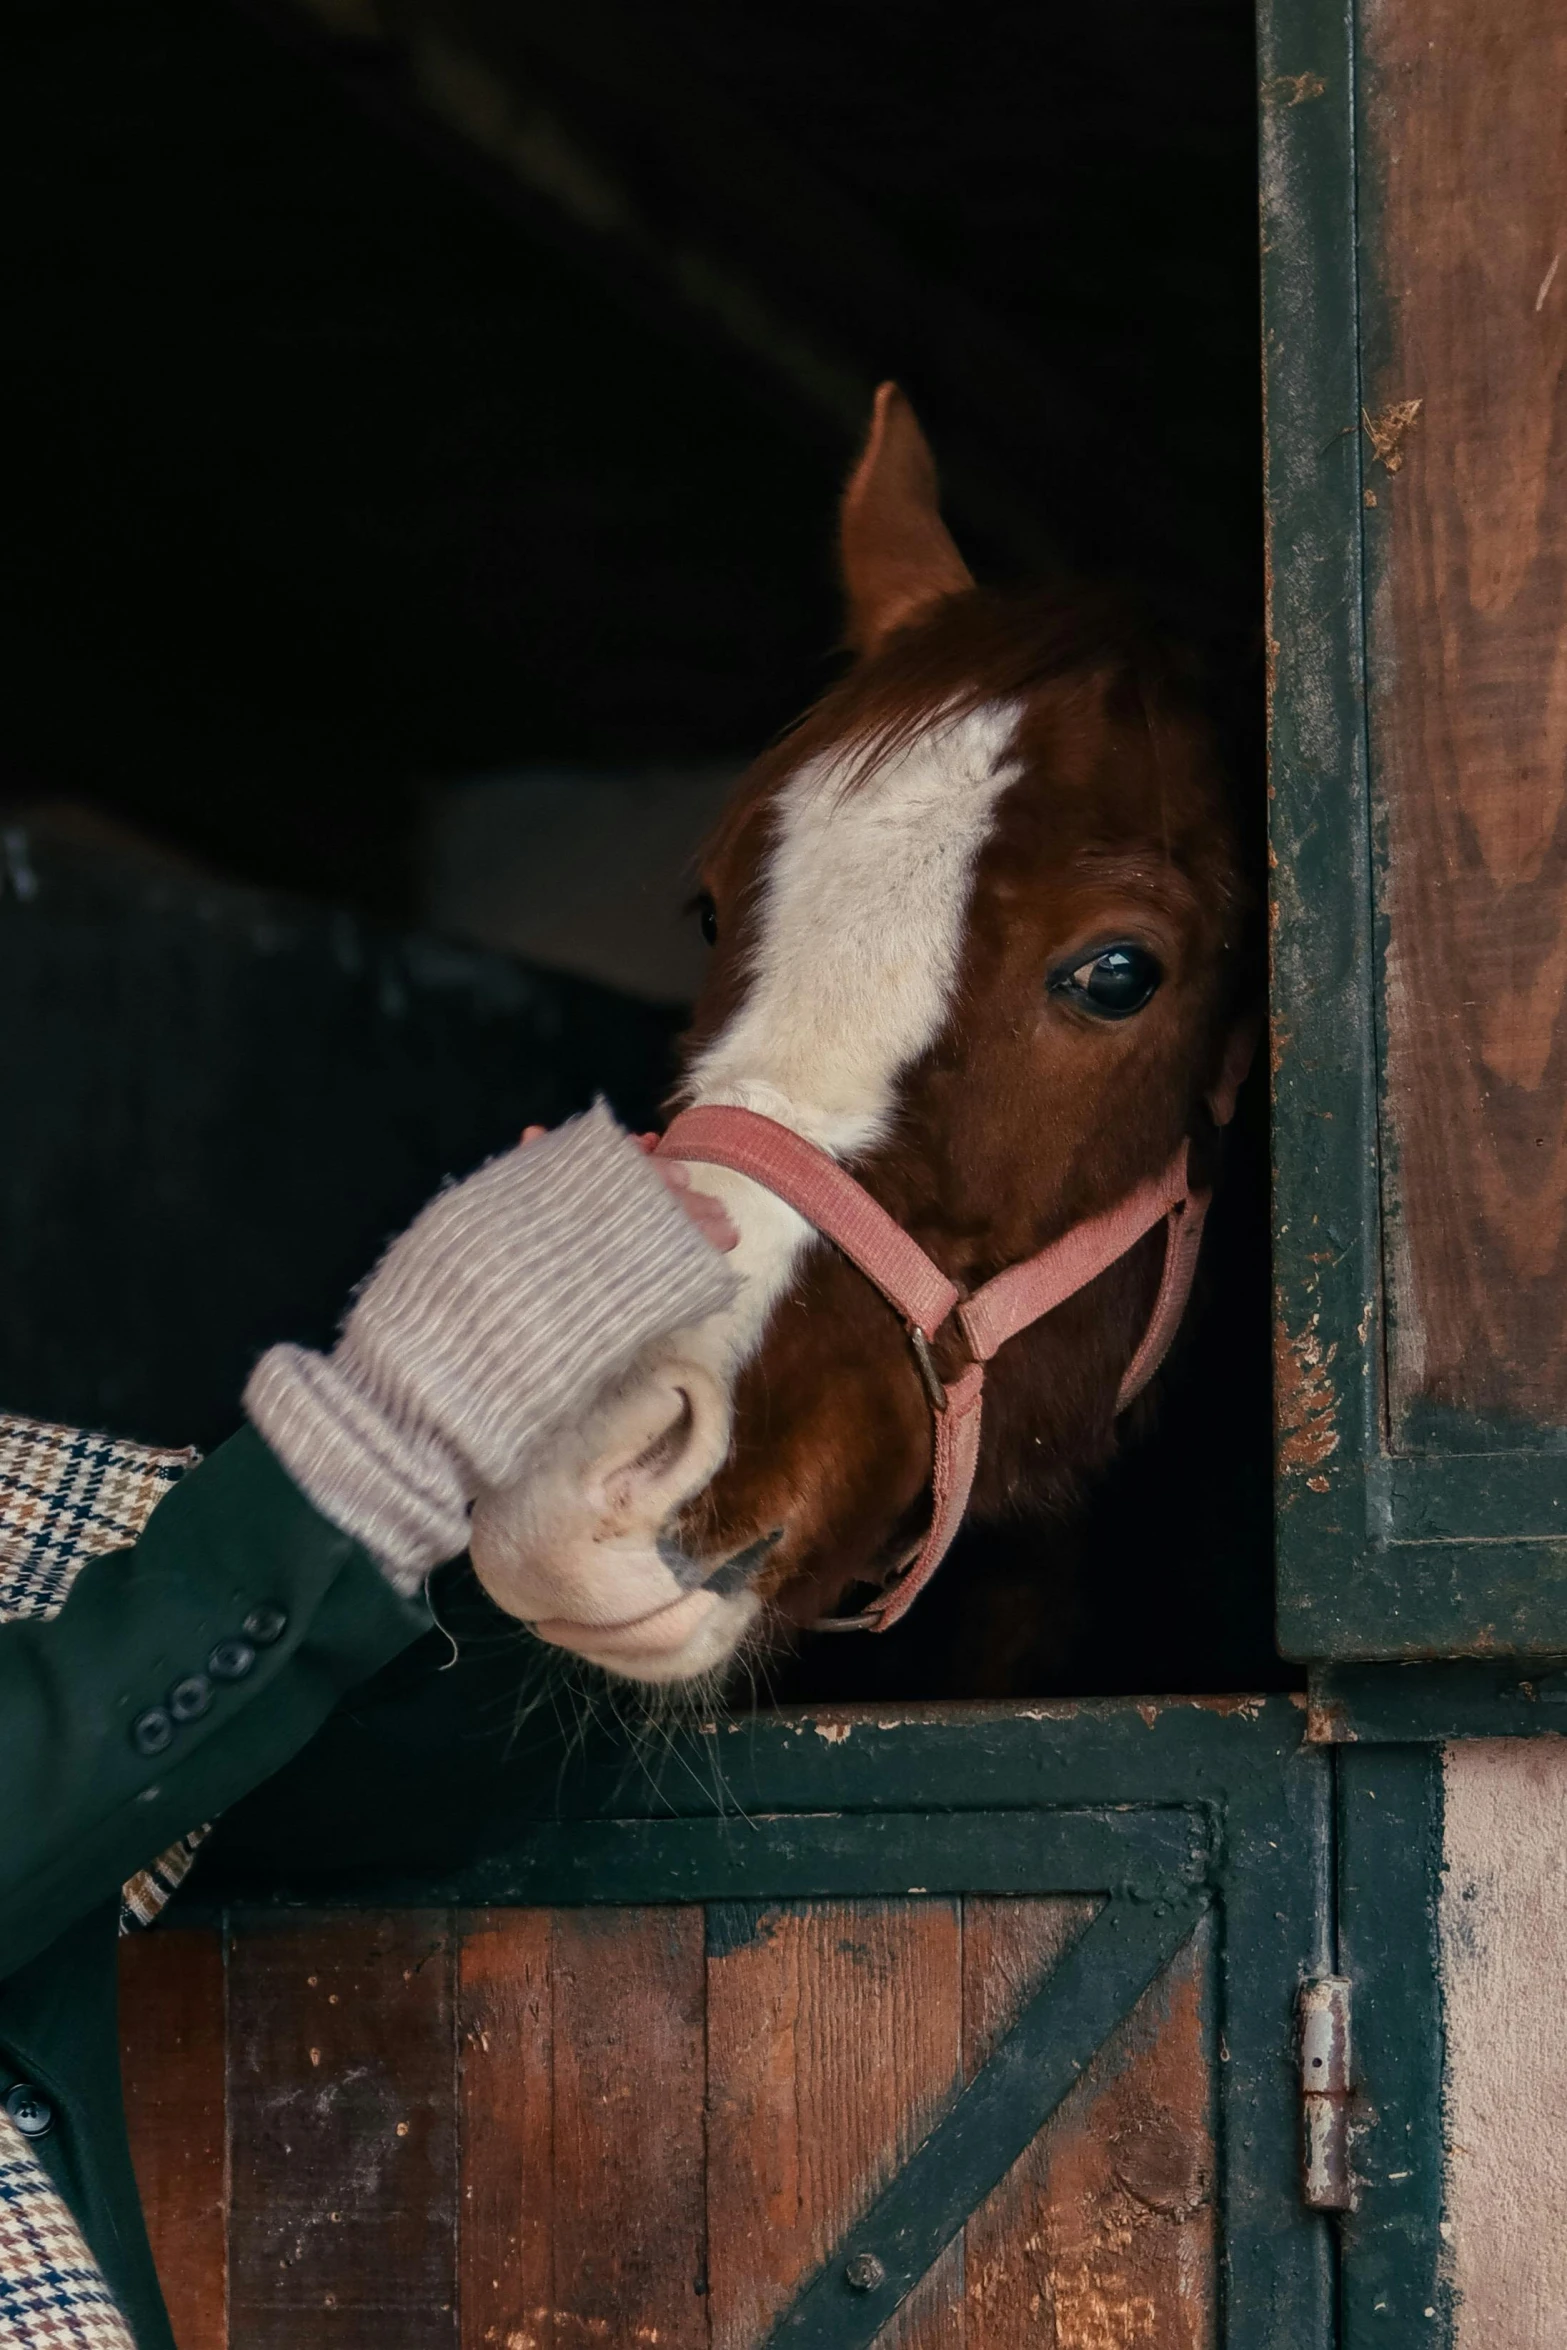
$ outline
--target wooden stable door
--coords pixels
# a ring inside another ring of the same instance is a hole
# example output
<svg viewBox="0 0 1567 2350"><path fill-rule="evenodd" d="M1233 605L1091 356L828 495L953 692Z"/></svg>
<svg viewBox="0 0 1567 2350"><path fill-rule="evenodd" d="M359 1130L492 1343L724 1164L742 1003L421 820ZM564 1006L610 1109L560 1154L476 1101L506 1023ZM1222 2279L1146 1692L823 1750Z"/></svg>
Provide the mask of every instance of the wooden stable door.
<svg viewBox="0 0 1567 2350"><path fill-rule="evenodd" d="M1295 2350L1326 2344L1316 2217L1301 2202L1293 2052L1297 1988L1315 1953L1321 1758L1302 1747L1303 1715L1282 1704L1235 1710L1116 1707L906 1724L784 1721L741 1733L751 1752L734 1810L517 1822L510 1846L448 1883L383 1887L374 1906L299 1909L284 1887L200 1924L161 1926L125 1950L126 2079L136 2158L180 2349L567 2350L567 2345L920 2350L1212 2350L1228 2311L1288 2307L1291 2330L1224 2334Z"/></svg>
<svg viewBox="0 0 1567 2350"><path fill-rule="evenodd" d="M854 2224L973 2081L1095 1914L1092 1900L951 1899L262 1917L236 1929L151 1936L131 1953L127 1983L136 2145L181 2350L305 2350L336 2343L536 2350L580 2341L754 2350L824 2262L836 2258L831 2311L803 2340L869 2339L881 2253L843 2249ZM1198 2350L1212 2341L1214 2302L1212 2069L1203 1937L1190 1935L1096 2055L1074 2053L1084 2077L987 2194L964 2175L969 2149L953 2149L949 2190L975 2206L881 2337L907 2350L1062 2341ZM191 2204L192 2154L199 2149L210 2187ZM214 2192L226 2145L230 2201ZM183 2039L186 2059L169 2064L168 2033Z"/></svg>
<svg viewBox="0 0 1567 2350"><path fill-rule="evenodd" d="M1567 1652L1567 824L1567 143L1561 134L1567 19L1557 0L1264 0L1260 11L1268 529L1280 1627L1285 1650L1304 1659L1414 1659L1505 1652Z"/></svg>
<svg viewBox="0 0 1567 2350"><path fill-rule="evenodd" d="M1567 1706L1567 832L1567 12L1552 0L1260 0L1262 267L1266 386L1278 1589L1280 1646L1309 1663L1315 1734L1337 1742L1337 1959L1354 2005L1353 2203L1341 2231L1339 2317L1344 2350L1555 2350L1567 2334L1567 2170L1554 2156L1567 2081L1567 1889L1562 1872Z"/></svg>

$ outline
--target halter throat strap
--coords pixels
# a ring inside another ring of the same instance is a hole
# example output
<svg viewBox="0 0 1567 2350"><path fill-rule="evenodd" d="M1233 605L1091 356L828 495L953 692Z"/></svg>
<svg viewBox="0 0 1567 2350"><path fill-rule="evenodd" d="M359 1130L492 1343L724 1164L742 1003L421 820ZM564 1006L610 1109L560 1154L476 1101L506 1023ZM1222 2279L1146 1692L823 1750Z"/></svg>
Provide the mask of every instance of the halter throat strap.
<svg viewBox="0 0 1567 2350"><path fill-rule="evenodd" d="M827 1153L778 1122L742 1108L710 1104L680 1112L657 1145L659 1155L719 1165L749 1178L782 1199L865 1275L904 1320L933 1413L932 1516L923 1541L871 1606L857 1616L822 1619L817 1629L885 1631L904 1614L940 1564L965 1515L978 1463L985 1366L1001 1346L1108 1270L1162 1220L1166 1226L1165 1266L1150 1320L1118 1391L1116 1411L1122 1411L1153 1376L1173 1339L1190 1294L1208 1195L1189 1186L1185 1140L1161 1175L1146 1180L1114 1207L1079 1223L1039 1252L1002 1272L967 1298L860 1182ZM954 1313L970 1358L955 1378L943 1384L936 1371L928 1343Z"/></svg>

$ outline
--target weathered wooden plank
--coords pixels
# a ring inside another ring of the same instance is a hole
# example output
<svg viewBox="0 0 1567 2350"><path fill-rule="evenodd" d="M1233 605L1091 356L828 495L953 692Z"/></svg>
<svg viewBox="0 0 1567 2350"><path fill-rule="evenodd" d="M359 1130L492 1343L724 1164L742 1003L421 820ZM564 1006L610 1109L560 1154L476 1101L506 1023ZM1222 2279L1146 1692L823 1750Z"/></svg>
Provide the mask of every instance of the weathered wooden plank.
<svg viewBox="0 0 1567 2350"><path fill-rule="evenodd" d="M1567 1427L1567 945L1567 485L1567 142L1562 139L1561 92L1567 80L1567 20L1556 0L1522 0L1501 11L1479 0L1373 0L1362 14L1368 477L1365 517L1374 588L1369 646L1373 780L1387 820L1385 1001L1388 1099L1393 1120L1390 1375L1394 1437L1442 1448L1446 1414L1489 1420L1499 1447L1540 1425Z"/></svg>
<svg viewBox="0 0 1567 2350"><path fill-rule="evenodd" d="M232 1937L229 1962L230 2350L306 2350L374 2341L377 2350L437 2350L456 2341L454 2250L457 2216L455 2070L451 1937L445 1913L426 1911L273 1922L254 1916Z"/></svg>
<svg viewBox="0 0 1567 2350"><path fill-rule="evenodd" d="M1043 2329L1054 2307L1040 2208L1047 2196L1048 2128L1020 2159L965 2229L965 2298L968 2339L985 2350L1008 2350L1050 2339ZM963 1904L963 2071L969 2079L984 2063L1069 1944L1091 1919L1096 1903L1058 1898L989 1899L977 1896Z"/></svg>
<svg viewBox="0 0 1567 2350"><path fill-rule="evenodd" d="M1080 2085L971 2220L966 2233L970 2340L988 2350L1033 2350L1042 2341L1064 2350L1126 2344L1145 2350L1209 2350L1216 2322L1211 2089L1200 1974L1206 1942L1200 1935L1187 1944L1113 2037ZM966 2059L971 2067L983 2062L1035 1982L1042 1980L1083 1920L1082 1904L1043 1902L970 1902L965 1917Z"/></svg>
<svg viewBox="0 0 1567 2350"><path fill-rule="evenodd" d="M537 1909L484 1912L459 1922L458 1993L460 2154L459 2335L462 2350L489 2350L490 2344L551 2342L548 2316L554 2305L553 2229L554 2203L552 2075L553 2043L552 1913Z"/></svg>
<svg viewBox="0 0 1567 2350"><path fill-rule="evenodd" d="M120 1948L120 2001L123 2081L130 2141L151 2244L179 2350L223 2350L227 2340L226 2077L224 1952L221 1931L162 1928L128 1937Z"/></svg>
<svg viewBox="0 0 1567 2350"><path fill-rule="evenodd" d="M797 1908L721 1905L709 1911L708 1980L710 2306L713 2350L755 2350L773 2320L955 2095L961 2083L960 1914L952 1900L899 1902L828 1902ZM961 2350L961 2248L954 2245L882 2336L889 2350Z"/></svg>
<svg viewBox="0 0 1567 2350"><path fill-rule="evenodd" d="M459 1959L462 2144L461 2350L565 2350L576 2343L657 2344L660 2350L706 2350L708 2339L703 2191L703 1933L701 1911L674 1907L615 1911L493 1911L466 1921Z"/></svg>

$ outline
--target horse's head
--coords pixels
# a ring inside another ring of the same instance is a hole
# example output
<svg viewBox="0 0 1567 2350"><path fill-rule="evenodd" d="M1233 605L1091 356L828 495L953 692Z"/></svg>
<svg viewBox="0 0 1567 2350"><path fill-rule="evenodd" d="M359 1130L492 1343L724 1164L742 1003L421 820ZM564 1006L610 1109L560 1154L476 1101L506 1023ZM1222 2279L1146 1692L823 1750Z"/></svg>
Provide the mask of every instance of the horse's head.
<svg viewBox="0 0 1567 2350"><path fill-rule="evenodd" d="M702 907L714 954L688 1046L683 1102L744 1106L799 1132L845 1163L964 1292L1116 1203L1192 1138L1197 1154L1212 1146L1212 1098L1239 1013L1246 895L1225 787L1208 730L1171 666L1096 603L990 594L975 587L938 515L932 463L911 411L888 386L843 506L842 555L856 663L844 682L742 782L704 863ZM903 1326L869 1282L776 1196L740 1174L699 1164L692 1178L724 1199L739 1230L740 1297L725 1313L660 1343L518 1487L480 1500L471 1555L492 1595L551 1640L624 1676L677 1681L722 1665L762 1612L806 1623L905 1556L930 1507L931 1411ZM1159 1278L1160 1239L1155 1234L1003 1348L992 1365L975 1509L1058 1511L1114 1449L1117 1389L1143 1333ZM944 1377L962 1360L960 1335L944 1328L934 1349Z"/></svg>

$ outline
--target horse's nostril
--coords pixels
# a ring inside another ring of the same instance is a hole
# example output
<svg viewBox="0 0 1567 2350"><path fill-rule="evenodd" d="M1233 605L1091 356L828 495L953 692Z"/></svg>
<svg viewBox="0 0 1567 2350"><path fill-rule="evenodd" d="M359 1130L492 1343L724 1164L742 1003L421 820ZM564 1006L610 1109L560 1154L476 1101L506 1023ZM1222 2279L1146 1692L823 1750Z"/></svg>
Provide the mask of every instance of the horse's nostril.
<svg viewBox="0 0 1567 2350"><path fill-rule="evenodd" d="M674 1419L628 1465L623 1475L639 1482L656 1480L674 1465L686 1449L694 1426L694 1409L690 1395L683 1389L677 1390L680 1407Z"/></svg>
<svg viewBox="0 0 1567 2350"><path fill-rule="evenodd" d="M702 1562L691 1559L671 1540L661 1536L656 1545L658 1555L683 1591L703 1588L720 1598L733 1596L744 1590L764 1560L782 1537L783 1529L778 1528L754 1541L728 1559L710 1569Z"/></svg>
<svg viewBox="0 0 1567 2350"><path fill-rule="evenodd" d="M719 1597L731 1596L745 1589L758 1569L782 1537L783 1529L778 1528L754 1541L704 1577L704 1587Z"/></svg>

